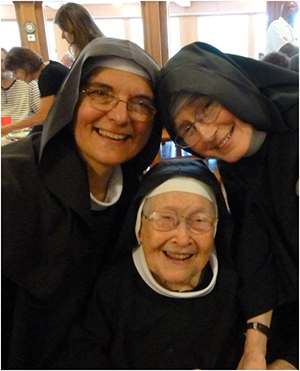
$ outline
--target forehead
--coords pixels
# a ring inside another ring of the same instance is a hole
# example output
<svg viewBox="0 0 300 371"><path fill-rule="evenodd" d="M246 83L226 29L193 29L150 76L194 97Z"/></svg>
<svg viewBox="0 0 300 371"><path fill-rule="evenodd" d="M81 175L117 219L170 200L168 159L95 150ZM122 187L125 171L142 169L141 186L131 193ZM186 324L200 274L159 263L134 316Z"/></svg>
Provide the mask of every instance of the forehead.
<svg viewBox="0 0 300 371"><path fill-rule="evenodd" d="M143 209L147 210L160 209L166 208L174 210L182 210L186 208L191 208L196 211L206 211L211 212L214 208L214 204L209 200L203 196L198 194L181 191L170 191L148 198Z"/></svg>
<svg viewBox="0 0 300 371"><path fill-rule="evenodd" d="M98 67L91 72L86 83L91 84L96 84L98 83L105 84L114 88L121 87L126 87L129 89L131 88L137 90L141 90L149 92L147 93L152 93L152 89L150 81L144 77L133 73L121 70L103 67Z"/></svg>
<svg viewBox="0 0 300 371"><path fill-rule="evenodd" d="M289 7L291 7L298 10L298 4L295 2L290 2Z"/></svg>
<svg viewBox="0 0 300 371"><path fill-rule="evenodd" d="M208 96L204 95L192 95L192 96L188 98L183 101L179 101L178 103L177 112L174 117L176 121L180 121L180 119L187 115L196 113L195 112L195 111L198 107L202 107L206 105L209 101L213 101L211 100L213 99Z"/></svg>

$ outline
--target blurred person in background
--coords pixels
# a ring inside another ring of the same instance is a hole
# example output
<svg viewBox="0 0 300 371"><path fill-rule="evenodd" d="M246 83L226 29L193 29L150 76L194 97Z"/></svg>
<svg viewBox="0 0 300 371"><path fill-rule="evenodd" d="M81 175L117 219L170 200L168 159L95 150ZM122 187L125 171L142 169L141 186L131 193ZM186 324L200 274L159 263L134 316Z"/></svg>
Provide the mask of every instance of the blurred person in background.
<svg viewBox="0 0 300 371"><path fill-rule="evenodd" d="M296 54L291 57L291 69L296 72L299 73L299 53Z"/></svg>
<svg viewBox="0 0 300 371"><path fill-rule="evenodd" d="M11 71L7 71L4 66L4 59L7 53L7 51L3 48L1 48L1 117L12 117L12 121L15 122L27 118L38 111L40 107L40 94L38 86L36 81L33 81L28 84L23 81L15 79Z"/></svg>
<svg viewBox="0 0 300 371"><path fill-rule="evenodd" d="M292 59L285 54L280 52L272 52L262 57L264 58L260 59L265 62L273 64L284 68L291 69L292 65L291 60Z"/></svg>
<svg viewBox="0 0 300 371"><path fill-rule="evenodd" d="M281 9L280 17L272 22L269 26L267 30L266 39L266 47L265 54L268 54L272 52L282 52L291 57L299 52L299 41L293 27L299 8L297 2L293 1L283 2Z"/></svg>
<svg viewBox="0 0 300 371"><path fill-rule="evenodd" d="M69 51L67 51L67 52L63 54L61 61L61 63L65 65L66 67L71 68L71 67L73 63L75 58L73 57Z"/></svg>
<svg viewBox="0 0 300 371"><path fill-rule="evenodd" d="M53 103L55 97L62 83L69 72L69 68L58 62L54 61L48 61L44 62L42 57L35 52L28 48L22 47L13 47L7 54L4 61L4 68L13 72L14 78L21 80L27 83L37 80L41 98L40 103L40 109L29 118L14 122L1 128L1 136L6 135L13 131L33 126L39 124L35 129L40 130L42 129L42 124L46 117Z"/></svg>
<svg viewBox="0 0 300 371"><path fill-rule="evenodd" d="M54 19L54 23L58 25L62 32L62 39L65 39L69 45L69 50L74 57L76 58L85 46L92 40L99 37L101 38L105 36L98 27L89 13L85 8L85 7L79 4L70 2L63 5L59 8L56 14Z"/></svg>

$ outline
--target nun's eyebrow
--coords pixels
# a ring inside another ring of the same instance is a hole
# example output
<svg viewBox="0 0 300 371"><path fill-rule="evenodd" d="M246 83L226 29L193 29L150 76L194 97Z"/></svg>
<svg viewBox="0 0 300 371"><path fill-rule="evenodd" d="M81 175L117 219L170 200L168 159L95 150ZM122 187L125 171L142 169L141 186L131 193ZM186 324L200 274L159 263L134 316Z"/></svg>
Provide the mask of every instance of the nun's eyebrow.
<svg viewBox="0 0 300 371"><path fill-rule="evenodd" d="M92 84L88 84L89 88L100 88L111 91L113 90L113 87L107 84L99 82L93 82Z"/></svg>
<svg viewBox="0 0 300 371"><path fill-rule="evenodd" d="M94 82L90 84L88 84L88 89L93 89L97 90L98 89L102 89L106 91L104 92L109 92L113 93L114 89L115 88L105 83L98 82ZM148 100L150 104L153 104L154 99L152 95L151 96L147 94L136 94L135 97L142 99Z"/></svg>

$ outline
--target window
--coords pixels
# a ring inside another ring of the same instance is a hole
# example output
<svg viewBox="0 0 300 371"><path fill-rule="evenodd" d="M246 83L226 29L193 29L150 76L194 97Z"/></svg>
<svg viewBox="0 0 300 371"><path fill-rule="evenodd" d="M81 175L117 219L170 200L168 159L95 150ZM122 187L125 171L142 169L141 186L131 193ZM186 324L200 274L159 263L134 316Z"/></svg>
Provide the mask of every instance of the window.
<svg viewBox="0 0 300 371"><path fill-rule="evenodd" d="M170 17L169 22L169 43L170 57L174 55L183 46L196 41L206 42L226 53L237 54L254 58L259 59L259 54L264 53L265 45L265 38L267 25L266 2L262 1L249 2L241 1L175 1L170 3L169 10Z"/></svg>
<svg viewBox="0 0 300 371"><path fill-rule="evenodd" d="M92 16L97 25L106 37L118 38L131 40L143 48L144 46L144 41L142 17L141 12L141 5L140 1L132 0L133 1L115 2L103 1L96 4L91 1L90 3L83 2L82 4ZM58 27L53 22L57 9L67 1L61 2L58 6L51 1L44 1L45 5L45 15L47 19L47 32L49 55L52 60L58 60L64 52L68 50L68 45L65 40L61 40L61 32Z"/></svg>
<svg viewBox="0 0 300 371"><path fill-rule="evenodd" d="M2 47L8 51L13 47L17 46L21 46L21 41L19 32L18 23L15 21L3 21L2 19L1 24L1 35L9 35L9 37L2 37L1 42L1 47Z"/></svg>

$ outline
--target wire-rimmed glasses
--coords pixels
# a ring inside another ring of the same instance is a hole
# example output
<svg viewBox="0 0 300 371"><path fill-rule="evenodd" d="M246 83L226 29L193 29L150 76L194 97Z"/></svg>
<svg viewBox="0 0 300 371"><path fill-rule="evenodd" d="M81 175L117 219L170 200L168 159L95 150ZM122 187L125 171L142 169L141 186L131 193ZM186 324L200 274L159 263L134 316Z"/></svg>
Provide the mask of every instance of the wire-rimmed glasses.
<svg viewBox="0 0 300 371"><path fill-rule="evenodd" d="M198 105L195 111L195 119L193 123L184 122L178 125L176 125L177 129L177 134L175 140L176 145L181 148L187 148L191 147L196 144L201 137L200 133L197 129L197 125L206 125L211 123L215 121L220 113L222 107L219 103L208 96L201 96L197 101Z"/></svg>
<svg viewBox="0 0 300 371"><path fill-rule="evenodd" d="M154 212L147 216L143 214L144 218L149 221L152 228L158 231L169 231L177 227L183 219L189 231L196 234L203 234L209 232L214 226L218 219L207 214L197 212L187 216L180 216L176 213L171 211L163 211L161 212Z"/></svg>
<svg viewBox="0 0 300 371"><path fill-rule="evenodd" d="M127 110L128 114L131 119L143 122L147 122L152 120L156 113L156 109L152 106L144 102L142 98L138 97L134 97L126 101L120 99L116 96L108 92L98 89L91 89L87 88L80 91L87 95L91 100L91 105L95 108L104 112L107 112L111 110L116 107L119 102L124 102L127 106Z"/></svg>

